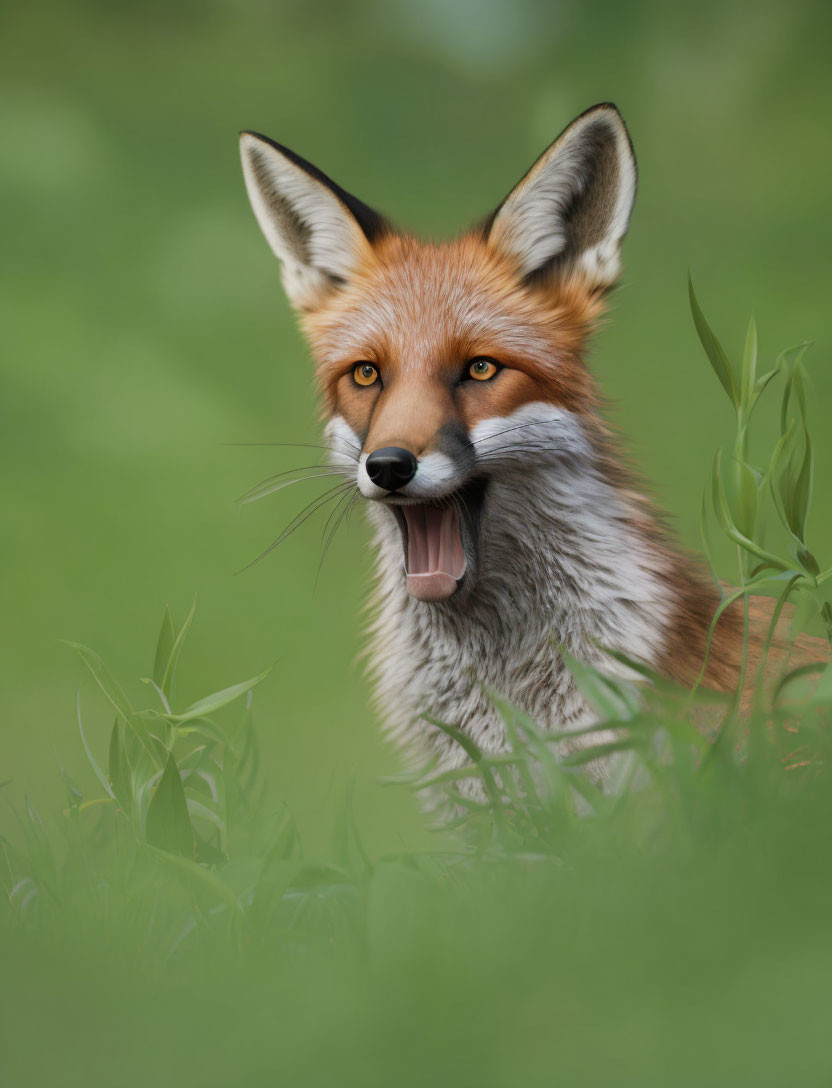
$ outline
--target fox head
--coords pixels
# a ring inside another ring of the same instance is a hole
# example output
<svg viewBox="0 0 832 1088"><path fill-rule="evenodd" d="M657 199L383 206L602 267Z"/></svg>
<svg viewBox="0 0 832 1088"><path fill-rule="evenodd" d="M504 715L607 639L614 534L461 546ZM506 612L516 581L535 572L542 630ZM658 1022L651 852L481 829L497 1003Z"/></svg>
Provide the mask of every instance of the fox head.
<svg viewBox="0 0 832 1088"><path fill-rule="evenodd" d="M480 544L492 490L534 485L535 475L586 457L595 423L594 384L581 360L585 341L619 272L619 248L628 226L636 189L636 164L625 124L614 105L602 104L583 113L554 141L497 208L477 229L444 244L424 243L402 233L299 156L255 132L242 133L241 150L246 187L257 221L281 265L284 286L311 344L337 463L379 512L400 525L406 588L412 597L433 603L473 589L488 560Z"/></svg>

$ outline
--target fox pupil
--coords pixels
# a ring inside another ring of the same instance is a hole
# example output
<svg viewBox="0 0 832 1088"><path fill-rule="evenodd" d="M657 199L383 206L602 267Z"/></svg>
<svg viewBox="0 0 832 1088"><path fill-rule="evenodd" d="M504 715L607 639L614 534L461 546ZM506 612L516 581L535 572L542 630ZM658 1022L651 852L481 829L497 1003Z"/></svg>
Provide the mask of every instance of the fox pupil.
<svg viewBox="0 0 832 1088"><path fill-rule="evenodd" d="M377 369L371 364L370 363L356 364L353 372L355 380L360 384L366 386L374 384L378 374Z"/></svg>

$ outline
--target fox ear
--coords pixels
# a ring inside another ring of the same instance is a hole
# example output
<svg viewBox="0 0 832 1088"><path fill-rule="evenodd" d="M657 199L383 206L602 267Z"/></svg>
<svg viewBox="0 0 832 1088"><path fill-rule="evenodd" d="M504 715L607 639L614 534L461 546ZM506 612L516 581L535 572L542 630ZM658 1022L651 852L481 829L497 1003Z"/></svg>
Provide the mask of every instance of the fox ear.
<svg viewBox="0 0 832 1088"><path fill-rule="evenodd" d="M242 132L240 140L241 159L248 195L258 223L272 250L281 262L283 283L290 301L296 308L307 309L319 304L325 294L348 281L360 263L371 254L370 242L387 228L383 219L368 207L346 192L315 167L284 147L254 132Z"/></svg>
<svg viewBox="0 0 832 1088"><path fill-rule="evenodd" d="M619 246L628 226L636 191L637 174L634 155L624 121L615 106L601 103L582 114L547 149L499 207L486 228L489 243L518 262L524 278L550 267L581 272L594 287L605 287L614 283L620 267Z"/></svg>

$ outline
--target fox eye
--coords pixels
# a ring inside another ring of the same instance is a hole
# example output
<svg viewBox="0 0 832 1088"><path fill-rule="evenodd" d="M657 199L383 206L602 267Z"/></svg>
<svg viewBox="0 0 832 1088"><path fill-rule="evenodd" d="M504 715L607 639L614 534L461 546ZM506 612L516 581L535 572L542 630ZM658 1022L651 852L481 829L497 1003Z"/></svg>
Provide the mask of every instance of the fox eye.
<svg viewBox="0 0 832 1088"><path fill-rule="evenodd" d="M379 372L375 366L366 362L356 364L353 370L353 378L358 385L365 387L375 384L379 378Z"/></svg>
<svg viewBox="0 0 832 1088"><path fill-rule="evenodd" d="M493 360L485 357L478 357L469 362L467 372L467 376L479 381L485 381L489 380L495 376L500 368Z"/></svg>

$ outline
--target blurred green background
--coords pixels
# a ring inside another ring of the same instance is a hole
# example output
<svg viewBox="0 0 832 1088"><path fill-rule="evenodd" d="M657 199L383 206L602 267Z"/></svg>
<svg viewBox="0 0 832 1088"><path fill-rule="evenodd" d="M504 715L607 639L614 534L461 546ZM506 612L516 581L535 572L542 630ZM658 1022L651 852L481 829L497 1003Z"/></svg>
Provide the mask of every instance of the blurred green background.
<svg viewBox="0 0 832 1088"><path fill-rule="evenodd" d="M181 621L196 593L199 611L179 680L183 700L278 665L256 696L268 775L307 830L323 833L329 798L354 773L359 813L379 843L387 846L419 828L410 798L375 784L398 763L379 735L357 659L369 569L366 532L359 518L334 544L316 586L321 524L310 522L266 561L236 576L315 492L297 487L241 512L232 500L264 476L311 461L303 450L227 445L242 442L315 442L318 414L307 355L244 194L235 144L238 129L256 128L295 149L394 220L427 235L450 233L486 214L572 116L599 100L614 100L629 124L640 166L640 190L611 320L597 339L592 362L615 405L612 413L687 543L696 546L699 497L713 450L727 436L731 418L694 336L684 283L690 267L705 311L732 354L738 352L749 311L757 311L763 365L781 348L811 337L821 490L832 441L820 422L832 405L828 260L832 247L829 49L832 9L824 2L699 3L431 0L117 2L7 5L3 12L0 123L2 550L2 659L4 714L0 775L37 797L51 796L62 764L84 779L72 704L79 683L96 745L111 724L79 662L58 640L68 637L94 646L120 677L147 671L165 602ZM832 510L811 527L816 554L830 554Z"/></svg>

